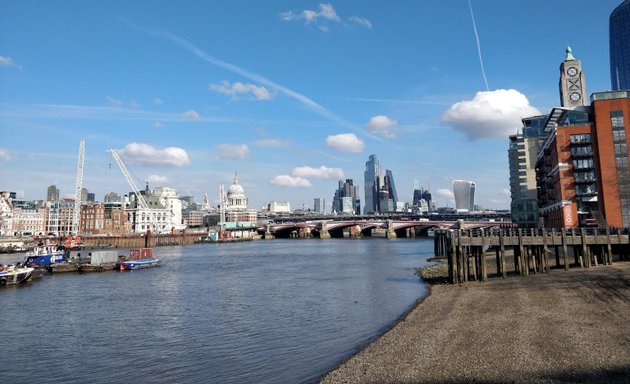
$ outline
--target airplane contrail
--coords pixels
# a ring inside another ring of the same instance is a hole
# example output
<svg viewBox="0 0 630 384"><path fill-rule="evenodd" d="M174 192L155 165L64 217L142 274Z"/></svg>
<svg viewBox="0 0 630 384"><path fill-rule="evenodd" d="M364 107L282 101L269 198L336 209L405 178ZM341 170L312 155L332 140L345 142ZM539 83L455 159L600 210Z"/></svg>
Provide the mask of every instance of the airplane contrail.
<svg viewBox="0 0 630 384"><path fill-rule="evenodd" d="M481 50L480 46L480 42L478 32L476 26L475 20L472 7L471 0L468 0L469 8L473 25L474 32L475 34L478 53L481 69L483 78L486 86L486 90L489 91L488 81L487 80L484 68Z"/></svg>
<svg viewBox="0 0 630 384"><path fill-rule="evenodd" d="M346 121L329 110L306 96L294 91L263 76L249 71L233 64L223 61L208 54L201 49L185 39L172 33L156 30L152 30L139 27L124 19L120 18L119 19L133 28L147 34L158 37L164 38L185 49L203 61L222 68L256 82L262 84L298 101L322 116L339 125L376 140L381 141L381 139L372 135L357 127L353 124Z"/></svg>

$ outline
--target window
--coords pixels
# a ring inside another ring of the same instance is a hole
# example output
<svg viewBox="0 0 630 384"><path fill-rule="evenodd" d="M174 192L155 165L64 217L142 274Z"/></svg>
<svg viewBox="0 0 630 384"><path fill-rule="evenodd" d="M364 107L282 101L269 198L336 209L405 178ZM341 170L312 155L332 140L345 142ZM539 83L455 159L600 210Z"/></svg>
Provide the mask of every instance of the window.
<svg viewBox="0 0 630 384"><path fill-rule="evenodd" d="M570 142L573 144L586 143L590 143L591 141L591 135L589 134L573 134L575 135L570 135Z"/></svg>

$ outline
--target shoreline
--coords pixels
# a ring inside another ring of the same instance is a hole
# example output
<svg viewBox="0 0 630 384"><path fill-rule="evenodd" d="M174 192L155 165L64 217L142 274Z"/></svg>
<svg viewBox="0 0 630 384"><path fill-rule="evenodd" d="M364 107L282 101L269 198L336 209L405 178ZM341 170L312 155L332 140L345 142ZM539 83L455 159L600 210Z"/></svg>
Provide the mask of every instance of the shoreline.
<svg viewBox="0 0 630 384"><path fill-rule="evenodd" d="M344 361L320 378L319 383L385 383L418 382L440 383L453 382L526 382L557 383L576 382L629 383L630 376L630 262L617 262L613 265L567 271L559 270L527 277L494 278L484 283L470 282L464 285L429 284L427 295L419 301L378 338L359 348L357 353Z"/></svg>

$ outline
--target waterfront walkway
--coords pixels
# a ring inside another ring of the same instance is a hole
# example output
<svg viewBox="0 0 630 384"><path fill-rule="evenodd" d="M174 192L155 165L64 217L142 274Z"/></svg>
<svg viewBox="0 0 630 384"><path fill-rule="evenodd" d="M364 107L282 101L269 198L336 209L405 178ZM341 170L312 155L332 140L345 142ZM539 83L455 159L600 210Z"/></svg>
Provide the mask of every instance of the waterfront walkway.
<svg viewBox="0 0 630 384"><path fill-rule="evenodd" d="M322 383L496 383L511 382L560 383L575 382L630 383L630 262L617 262L612 265L586 269L556 270L523 278L519 276L460 285L432 285L430 295L387 333L322 379Z"/></svg>

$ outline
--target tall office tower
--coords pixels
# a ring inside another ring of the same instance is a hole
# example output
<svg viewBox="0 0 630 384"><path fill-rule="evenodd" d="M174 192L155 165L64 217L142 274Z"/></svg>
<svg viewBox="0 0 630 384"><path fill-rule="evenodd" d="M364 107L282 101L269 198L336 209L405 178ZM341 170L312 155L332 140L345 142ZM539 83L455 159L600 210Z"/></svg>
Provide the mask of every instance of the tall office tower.
<svg viewBox="0 0 630 384"><path fill-rule="evenodd" d="M630 90L630 0L626 0L621 4L611 13L609 21L609 47L612 90Z"/></svg>
<svg viewBox="0 0 630 384"><path fill-rule="evenodd" d="M536 177L535 166L539 148L544 137L544 127L550 115L522 118L523 127L521 133L509 136L509 147L508 152L510 180L511 208L512 222L525 227L536 227L538 223L538 207Z"/></svg>
<svg viewBox="0 0 630 384"><path fill-rule="evenodd" d="M569 107L584 106L587 100L586 82L582 67L581 62L573 56L571 48L567 46L566 51L566 58L560 65L560 78L559 83L561 106L564 107Z"/></svg>
<svg viewBox="0 0 630 384"><path fill-rule="evenodd" d="M630 146L630 137L627 133L630 126L630 90L595 93L591 96L595 123L594 127L596 136L597 156L595 163L595 171L598 176L596 182L597 188L599 209L607 225L618 227L630 227L630 169L628 157L628 146Z"/></svg>
<svg viewBox="0 0 630 384"><path fill-rule="evenodd" d="M364 172L364 177L365 197L364 214L374 213L379 211L378 202L378 195L381 184L381 173L382 173L380 164L376 157L376 155L372 154L366 163L366 169Z"/></svg>
<svg viewBox="0 0 630 384"><path fill-rule="evenodd" d="M95 201L95 194L93 193L88 193L87 196L87 202L89 202L94 203Z"/></svg>
<svg viewBox="0 0 630 384"><path fill-rule="evenodd" d="M325 199L323 198L315 198L314 201L314 207L313 211L316 213L324 213L325 211Z"/></svg>
<svg viewBox="0 0 630 384"><path fill-rule="evenodd" d="M48 187L47 192L47 201L55 201L59 200L59 193L60 195L59 189L55 186L57 185L52 185Z"/></svg>
<svg viewBox="0 0 630 384"><path fill-rule="evenodd" d="M472 211L474 206L475 183L470 181L458 180L453 180L453 189L455 200L456 210L461 211Z"/></svg>
<svg viewBox="0 0 630 384"><path fill-rule="evenodd" d="M346 179L345 183L340 180L338 187L333 198L332 211L338 213L355 214L360 215L360 209L359 188L353 185L353 179Z"/></svg>
<svg viewBox="0 0 630 384"><path fill-rule="evenodd" d="M88 198L88 189L86 188L82 188L81 191L81 202L87 202Z"/></svg>

